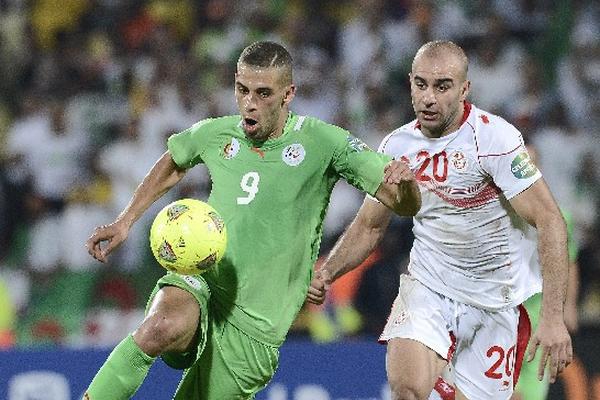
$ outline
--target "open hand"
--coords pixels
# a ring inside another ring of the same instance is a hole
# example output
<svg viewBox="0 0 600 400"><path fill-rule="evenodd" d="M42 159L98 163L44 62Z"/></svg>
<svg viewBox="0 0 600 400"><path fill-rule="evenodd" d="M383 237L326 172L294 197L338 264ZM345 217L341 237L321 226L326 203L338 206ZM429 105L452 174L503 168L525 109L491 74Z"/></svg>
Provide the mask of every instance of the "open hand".
<svg viewBox="0 0 600 400"><path fill-rule="evenodd" d="M530 340L528 361L532 361L539 346L542 356L538 368L538 378L540 381L543 379L546 367L548 364L549 379L551 383L555 382L557 376L572 362L573 354L571 339L563 320L547 321L542 317L537 330Z"/></svg>

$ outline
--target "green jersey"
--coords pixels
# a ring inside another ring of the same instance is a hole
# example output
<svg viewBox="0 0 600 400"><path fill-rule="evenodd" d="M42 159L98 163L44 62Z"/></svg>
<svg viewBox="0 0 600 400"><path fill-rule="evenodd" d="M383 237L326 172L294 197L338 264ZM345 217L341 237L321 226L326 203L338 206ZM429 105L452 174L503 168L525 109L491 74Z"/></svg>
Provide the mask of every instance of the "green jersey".
<svg viewBox="0 0 600 400"><path fill-rule="evenodd" d="M208 168L212 181L212 189L208 201L224 218L228 234L227 250L221 262L203 275L210 287L212 308L216 318L224 318L251 336L267 344L281 345L304 300L312 277L312 267L317 257L322 233L322 224L332 189L339 178L343 178L359 189L373 195L382 181L384 168L390 157L375 152L344 130L316 119L290 113L281 136L261 143L255 143L247 139L241 127L240 115L203 120L184 131L169 138L168 149L175 163L182 168L190 168L199 163L204 163Z"/></svg>

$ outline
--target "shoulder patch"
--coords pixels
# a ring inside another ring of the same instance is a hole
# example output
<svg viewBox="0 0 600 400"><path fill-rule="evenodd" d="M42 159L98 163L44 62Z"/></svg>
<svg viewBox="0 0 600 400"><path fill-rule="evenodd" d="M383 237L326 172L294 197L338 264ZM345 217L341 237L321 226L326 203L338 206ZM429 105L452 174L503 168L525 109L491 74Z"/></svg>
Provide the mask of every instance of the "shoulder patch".
<svg viewBox="0 0 600 400"><path fill-rule="evenodd" d="M365 144L362 140L351 135L348 135L347 140L348 141L351 148L353 150L356 152L361 152L367 150L371 150L366 143Z"/></svg>
<svg viewBox="0 0 600 400"><path fill-rule="evenodd" d="M524 151L516 155L511 164L511 171L516 178L520 179L524 179L529 178L533 176L537 173L537 168L531 159L527 152Z"/></svg>

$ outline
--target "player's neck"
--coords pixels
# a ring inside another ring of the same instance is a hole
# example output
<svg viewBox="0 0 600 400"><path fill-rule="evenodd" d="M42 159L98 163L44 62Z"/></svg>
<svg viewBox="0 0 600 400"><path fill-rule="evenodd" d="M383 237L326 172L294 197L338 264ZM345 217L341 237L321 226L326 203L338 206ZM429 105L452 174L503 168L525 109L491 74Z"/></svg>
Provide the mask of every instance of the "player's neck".
<svg viewBox="0 0 600 400"><path fill-rule="evenodd" d="M291 119L291 114L287 108L286 108L284 113L283 111L279 117L279 118L276 129L268 136L267 140L275 139L283 135L286 126L289 119L290 117Z"/></svg>

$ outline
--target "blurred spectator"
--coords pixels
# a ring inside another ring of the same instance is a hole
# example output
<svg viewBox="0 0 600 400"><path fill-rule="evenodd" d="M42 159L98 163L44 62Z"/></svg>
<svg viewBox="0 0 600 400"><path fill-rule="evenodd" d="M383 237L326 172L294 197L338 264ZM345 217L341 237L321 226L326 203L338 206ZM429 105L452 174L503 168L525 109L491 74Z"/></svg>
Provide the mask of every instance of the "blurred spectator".
<svg viewBox="0 0 600 400"><path fill-rule="evenodd" d="M565 117L564 110L560 108L559 100L557 94L547 83L547 78L543 71L543 66L535 56L528 54L523 59L522 67L519 71L521 75L519 79L522 83L517 89L516 97L503 106L504 113L509 121L515 125L522 133L526 141L530 139L538 129L559 124L566 124L559 119ZM563 117L557 117L555 112L560 112Z"/></svg>
<svg viewBox="0 0 600 400"><path fill-rule="evenodd" d="M138 119L131 119L126 123L115 126L117 131L116 140L105 147L101 150L96 161L98 168L96 172L96 179L106 177L110 186L110 200L104 214L98 214L98 218L106 219L106 212L110 215L118 214L127 204L132 194L144 177L147 171L152 165L153 159L159 156L161 149L144 143L140 137L140 124ZM139 266L147 246L147 240L148 226L151 221L152 212L146 214L145 219L132 228L129 239L117 253L115 262L125 269L134 269ZM88 235L91 234L91 230L102 223L91 226L87 225ZM163 203L152 206L157 211ZM159 136L165 138L162 131ZM89 262L93 262L88 255ZM131 160L137 160L134 164ZM80 212L86 212L83 208Z"/></svg>
<svg viewBox="0 0 600 400"><path fill-rule="evenodd" d="M61 99L51 101L48 106L47 112L35 142L37 146L31 146L26 154L28 167L33 178L33 188L36 195L41 197L47 204L49 209L59 211L62 206L72 187L83 181L86 171L80 170L87 152L88 137L82 132L78 132L74 130L66 110L66 102Z"/></svg>
<svg viewBox="0 0 600 400"><path fill-rule="evenodd" d="M565 114L564 108L557 106L547 113L546 126L541 128L532 135L531 140L539 154L539 166L559 206L564 207L572 213L575 227L575 237L578 242L582 240L583 232L591 228L595 221L599 199L595 190L590 190L598 180L597 172L598 168L594 161L600 154L600 148L594 135L571 124ZM578 179L581 174L588 174L589 176Z"/></svg>
<svg viewBox="0 0 600 400"><path fill-rule="evenodd" d="M485 21L486 31L475 43L474 55L470 55L470 64L468 74L471 84L471 97L474 104L495 113L500 113L503 108L517 97L523 84L521 77L516 71L520 71L523 66L523 51L520 44L509 35L503 21L499 16L492 13L487 15Z"/></svg>
<svg viewBox="0 0 600 400"><path fill-rule="evenodd" d="M559 94L564 105L569 111L567 117L572 125L585 129L589 129L597 133L600 122L600 101L598 101L598 93L600 93L600 26L598 22L600 18L600 7L597 2L590 2L580 8L571 36L572 47L570 51L560 62L558 68L557 83Z"/></svg>

